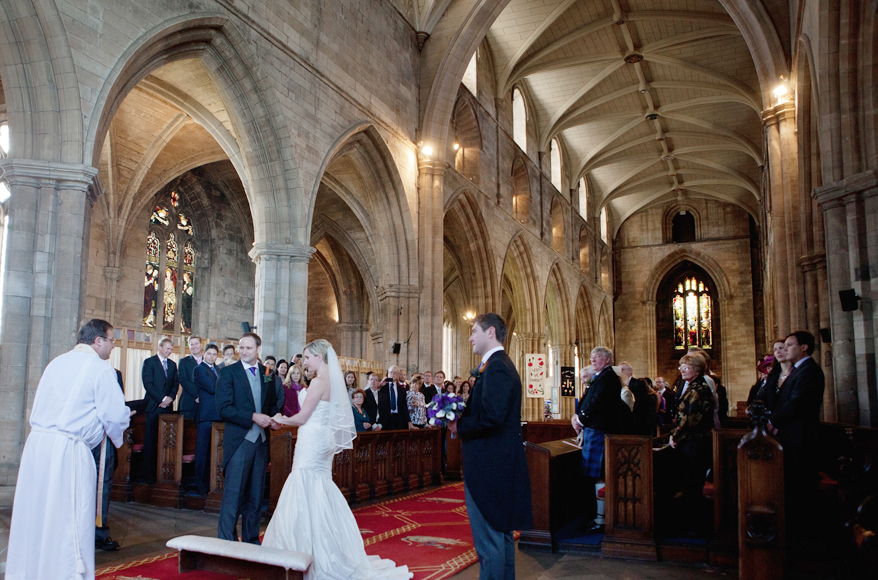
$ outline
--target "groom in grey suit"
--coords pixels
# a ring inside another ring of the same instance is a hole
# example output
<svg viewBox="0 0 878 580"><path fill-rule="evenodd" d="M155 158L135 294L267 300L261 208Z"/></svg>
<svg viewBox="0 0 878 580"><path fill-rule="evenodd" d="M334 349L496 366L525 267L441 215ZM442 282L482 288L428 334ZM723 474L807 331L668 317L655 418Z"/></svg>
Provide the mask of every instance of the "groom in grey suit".
<svg viewBox="0 0 878 580"><path fill-rule="evenodd" d="M258 353L262 341L255 333L245 333L239 341L240 360L221 369L215 388L216 409L221 418L226 422L223 454L224 488L218 530L218 538L237 541L236 526L238 513L242 518L242 541L258 545L260 510L262 501L266 468L268 463L268 428L278 428L270 418L281 410L282 403L277 400L273 375L266 374L265 367L258 362Z"/></svg>

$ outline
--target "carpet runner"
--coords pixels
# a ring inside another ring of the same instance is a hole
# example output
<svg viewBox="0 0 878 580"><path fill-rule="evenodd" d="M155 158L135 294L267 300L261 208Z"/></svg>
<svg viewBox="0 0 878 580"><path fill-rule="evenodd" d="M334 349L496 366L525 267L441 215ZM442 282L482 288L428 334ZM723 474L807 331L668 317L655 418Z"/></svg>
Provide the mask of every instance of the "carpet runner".
<svg viewBox="0 0 878 580"><path fill-rule="evenodd" d="M442 580L453 575L477 561L465 507L463 483L452 483L439 488L353 509L362 534L367 554L394 560L399 565L406 564L417 580ZM207 572L191 572L180 574L177 570L177 551L172 551L152 557L96 571L96 580L228 580L234 576Z"/></svg>

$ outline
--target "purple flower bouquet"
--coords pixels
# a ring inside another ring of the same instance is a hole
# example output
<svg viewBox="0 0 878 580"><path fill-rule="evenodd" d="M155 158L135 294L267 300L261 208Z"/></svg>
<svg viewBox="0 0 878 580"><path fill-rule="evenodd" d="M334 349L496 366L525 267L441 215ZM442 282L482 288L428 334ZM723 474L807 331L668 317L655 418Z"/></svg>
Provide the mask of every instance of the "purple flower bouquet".
<svg viewBox="0 0 878 580"><path fill-rule="evenodd" d="M426 407L429 426L446 426L447 422L453 421L461 415L466 405L462 398L456 395L444 393L440 393L434 397Z"/></svg>

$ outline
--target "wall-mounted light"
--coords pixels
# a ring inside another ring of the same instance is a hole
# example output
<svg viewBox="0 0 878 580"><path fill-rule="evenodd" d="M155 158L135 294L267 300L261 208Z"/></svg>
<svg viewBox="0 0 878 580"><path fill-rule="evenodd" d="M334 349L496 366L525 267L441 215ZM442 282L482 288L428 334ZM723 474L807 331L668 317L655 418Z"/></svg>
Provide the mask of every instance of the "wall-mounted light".
<svg viewBox="0 0 878 580"><path fill-rule="evenodd" d="M421 153L425 156L429 157L433 155L433 149L431 146L427 145L423 145L421 148Z"/></svg>
<svg viewBox="0 0 878 580"><path fill-rule="evenodd" d="M456 138L453 146L454 151L458 151L460 148L460 144L458 140Z"/></svg>
<svg viewBox="0 0 878 580"><path fill-rule="evenodd" d="M785 103L788 99L789 89L785 80L783 76L780 76L781 83L773 90L773 94L778 104Z"/></svg>

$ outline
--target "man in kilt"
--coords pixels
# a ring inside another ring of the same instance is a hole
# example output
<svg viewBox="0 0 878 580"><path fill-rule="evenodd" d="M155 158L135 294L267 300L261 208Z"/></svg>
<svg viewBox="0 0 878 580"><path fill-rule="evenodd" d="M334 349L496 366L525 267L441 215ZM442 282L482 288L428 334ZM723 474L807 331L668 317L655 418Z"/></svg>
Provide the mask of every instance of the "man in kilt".
<svg viewBox="0 0 878 580"><path fill-rule="evenodd" d="M595 484L602 479L604 460L604 435L618 433L620 428L621 381L612 368L614 354L608 348L600 346L593 349L591 353L591 365L594 369L595 374L591 384L582 397L576 413L571 420L572 426L577 433L582 433L583 474L589 482ZM585 518L593 520L586 525L587 532L601 527L593 521L597 513L596 495L589 491L585 495Z"/></svg>

